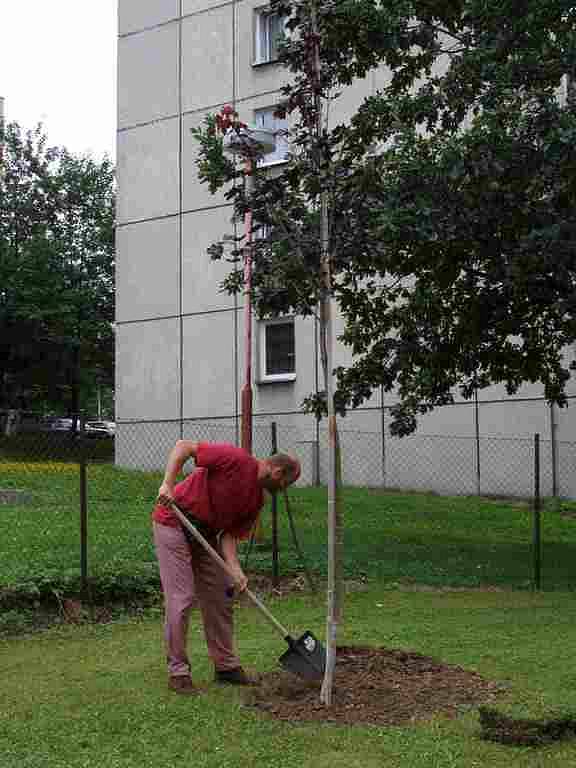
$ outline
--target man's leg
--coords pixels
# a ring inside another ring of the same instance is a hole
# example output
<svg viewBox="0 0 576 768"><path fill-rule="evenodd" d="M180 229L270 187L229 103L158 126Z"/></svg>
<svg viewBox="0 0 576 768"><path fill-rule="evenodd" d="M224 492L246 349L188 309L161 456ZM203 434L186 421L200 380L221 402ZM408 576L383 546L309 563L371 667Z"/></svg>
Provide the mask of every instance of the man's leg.
<svg viewBox="0 0 576 768"><path fill-rule="evenodd" d="M192 544L194 574L197 598L199 600L208 652L216 670L230 670L240 667L240 662L235 650L233 617L234 599L230 579L219 564L215 562L205 550L198 543ZM210 544L216 547L216 541L211 539Z"/></svg>
<svg viewBox="0 0 576 768"><path fill-rule="evenodd" d="M195 593L190 548L181 528L168 526L154 523L154 539L159 566L165 606L165 624L164 629L169 677L189 676L190 668L187 652L187 635L190 610L194 602Z"/></svg>

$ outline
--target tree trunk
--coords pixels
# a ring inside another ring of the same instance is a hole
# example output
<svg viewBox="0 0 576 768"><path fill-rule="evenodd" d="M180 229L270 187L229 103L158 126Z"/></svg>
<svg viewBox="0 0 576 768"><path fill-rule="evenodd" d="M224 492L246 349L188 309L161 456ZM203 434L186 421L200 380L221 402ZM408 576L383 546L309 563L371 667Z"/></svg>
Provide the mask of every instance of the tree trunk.
<svg viewBox="0 0 576 768"><path fill-rule="evenodd" d="M342 510L340 489L341 465L337 424L334 406L332 300L332 289L328 192L325 177L321 194L320 215L321 261L320 347L328 414L329 445L328 506L328 540L327 544L328 554L327 611L326 644L327 663L320 696L321 703L331 706L336 656L338 626L341 618L342 588ZM313 128L315 133L317 168L320 177L326 169L321 155L320 142L323 131L323 116L320 84L320 38L318 31L316 6L313 2L311 6L312 66L316 124Z"/></svg>

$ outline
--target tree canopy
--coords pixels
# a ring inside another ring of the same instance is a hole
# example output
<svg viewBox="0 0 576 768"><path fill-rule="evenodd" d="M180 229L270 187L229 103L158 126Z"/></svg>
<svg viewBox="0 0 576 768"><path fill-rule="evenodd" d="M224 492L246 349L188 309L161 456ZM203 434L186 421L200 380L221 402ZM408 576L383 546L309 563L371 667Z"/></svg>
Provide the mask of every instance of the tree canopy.
<svg viewBox="0 0 576 768"><path fill-rule="evenodd" d="M61 148L50 148L41 128L27 132L12 122L3 131L3 154L0 178L0 340L3 361L0 385L0 406L32 408L43 402L77 413L98 381L111 384L113 375L114 265L114 220L115 190L114 169L108 158L99 161L87 156L76 156Z"/></svg>
<svg viewBox="0 0 576 768"><path fill-rule="evenodd" d="M420 413L499 382L512 394L525 382L541 382L546 398L563 405L572 362L565 350L576 340L576 106L573 85L576 73L576 12L566 0L320 0L316 3L321 66L315 80L310 71L309 1L272 0L272 8L285 15L290 32L280 55L288 73L280 110L289 116L291 154L287 165L273 174L257 174L251 186L241 184L241 169L218 160L217 139L207 123L202 136L200 174L216 188L225 184L237 216L251 208L258 235L254 245L253 294L260 314L313 313L320 297L320 197L327 192L333 291L346 325L341 339L354 353L352 365L338 369L337 401L342 408L361 405L377 387L398 394L391 427L397 435L414 431ZM333 100L349 85L378 67L383 73L381 89L367 97L347 123L310 131L318 99ZM231 291L241 289L241 273L233 270L224 286Z"/></svg>

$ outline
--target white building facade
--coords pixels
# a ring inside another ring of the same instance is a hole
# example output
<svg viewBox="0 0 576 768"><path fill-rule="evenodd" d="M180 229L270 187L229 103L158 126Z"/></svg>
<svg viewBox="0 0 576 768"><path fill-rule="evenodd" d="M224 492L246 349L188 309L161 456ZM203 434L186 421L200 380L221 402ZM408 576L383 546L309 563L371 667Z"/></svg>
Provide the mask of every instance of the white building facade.
<svg viewBox="0 0 576 768"><path fill-rule="evenodd" d="M119 0L118 85L117 331L116 436L118 464L150 469L161 468L176 438L238 441L244 365L243 301L222 293L219 286L231 266L225 261L210 261L206 247L232 230L231 209L221 195L212 196L198 181L195 160L197 145L190 131L225 104L234 104L244 122L275 128L273 109L280 99L283 70L275 61L276 20L258 0ZM534 433L541 435L542 493L576 497L574 429L576 422L576 400L570 409L552 409L542 400L542 387L528 387L511 401L499 387L480 393L478 401L446 407L423 419L417 434L404 440L392 439L386 430L387 411L394 398L377 392L366 407L347 416L341 423L345 483L419 489L450 493L476 493L526 496L532 492L534 476ZM272 449L272 422L276 423L279 448L298 452L303 462L303 483L319 482L324 478L326 436L323 424L300 412L302 400L320 386L316 326L311 318L286 318L276 323L253 322L254 453L264 455ZM340 122L384 82L385 73L376 72L347 90L331 110L331 121ZM335 364L350 360L346 349L335 348ZM282 162L282 143L266 162ZM573 383L568 394L576 396Z"/></svg>

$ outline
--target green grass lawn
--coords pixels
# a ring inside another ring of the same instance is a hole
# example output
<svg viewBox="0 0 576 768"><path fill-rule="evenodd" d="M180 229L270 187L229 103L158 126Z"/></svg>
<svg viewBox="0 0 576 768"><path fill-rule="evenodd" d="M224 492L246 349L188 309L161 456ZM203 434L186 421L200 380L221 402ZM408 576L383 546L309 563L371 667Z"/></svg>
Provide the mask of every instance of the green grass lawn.
<svg viewBox="0 0 576 768"><path fill-rule="evenodd" d="M345 523L344 567L347 578L368 578L391 584L419 583L428 585L473 587L483 585L529 587L532 579L532 513L528 504L466 497L442 497L430 494L403 494L348 487L344 491ZM0 560L0 587L79 575L80 562L79 468L73 464L20 464L0 463L0 488L23 488L32 495L30 505L0 505L2 532L2 556ZM160 474L121 470L108 465L93 464L88 466L88 564L90 576L102 579L143 578L156 573L149 518L160 479ZM573 589L576 584L576 519L566 514L575 508L574 503L565 503L542 512L542 585L544 589ZM309 567L320 575L326 573L326 493L323 488L292 489L291 506L299 541ZM283 500L279 498L280 568L284 574L300 567L301 563L291 538ZM271 570L270 515L266 509L264 546L243 549L248 569Z"/></svg>
<svg viewBox="0 0 576 768"><path fill-rule="evenodd" d="M0 562L0 586L12 588L35 583L78 580L80 572L80 486L78 464L64 462L17 464L0 462L0 488L22 488L31 495L31 504L1 505L0 510L3 532L3 556ZM88 575L101 579L139 578L156 571L150 526L150 515L152 500L159 484L158 475L118 470L111 465L88 465Z"/></svg>
<svg viewBox="0 0 576 768"><path fill-rule="evenodd" d="M198 621L193 619L190 636L194 678L207 689L199 699L180 699L166 690L159 609L138 620L125 620L107 625L59 626L39 634L0 639L0 751L2 768L133 768L168 768L187 764L204 767L353 768L452 768L527 766L562 768L576 763L576 743L562 743L541 749L505 747L480 741L477 712L464 710L457 719L441 718L400 729L278 723L243 706L240 692L213 686ZM527 504L460 497L454 498L347 488L345 492L345 572L350 585L365 582L365 591L348 592L339 643L410 649L469 669L508 685L498 707L516 717L547 717L576 712L576 677L571 654L576 641L572 590L575 584L576 528L571 503L546 508L542 516L544 593L521 589L531 584L531 510ZM0 462L0 488L24 488L32 496L30 505L1 505L2 545L0 587L35 584L79 574L79 477L74 463L24 464ZM124 471L105 465L88 466L89 571L98 580L157 575L150 531L150 513L160 478L158 474ZM292 489L292 509L300 543L309 566L322 577L326 570L326 495L324 489ZM286 645L255 610L244 607L238 611L238 639L244 663L261 671L272 670ZM309 629L323 637L325 601L323 593L268 602L279 619L297 632ZM280 567L285 574L300 566L280 500ZM266 512L265 545L250 550L248 570L271 570L269 516ZM429 589L408 589L409 585L428 585ZM470 591L477 586L501 588Z"/></svg>
<svg viewBox="0 0 576 768"><path fill-rule="evenodd" d="M241 691L213 686L196 613L193 617L189 639L194 676L206 690L199 698L179 698L167 690L162 647L160 611L141 619L97 626L60 627L34 636L0 640L0 751L2 768L172 768L179 765L207 768L236 768L243 766L292 768L477 768L488 765L492 768L564 768L576 764L576 742L563 742L542 749L509 747L481 741L476 710L462 711L456 719L440 718L403 727L341 727L325 724L297 725L275 721L243 706ZM533 594L527 591L404 591L375 582L367 590L348 593L339 643L410 649L471 670L507 685L497 708L516 717L541 717L576 712L576 675L572 658L576 639L573 594L558 592ZM286 646L254 608L238 609L238 644L245 664L262 672L276 668L276 659ZM308 628L322 637L325 609L323 596L270 600L269 605L282 622L298 631Z"/></svg>

